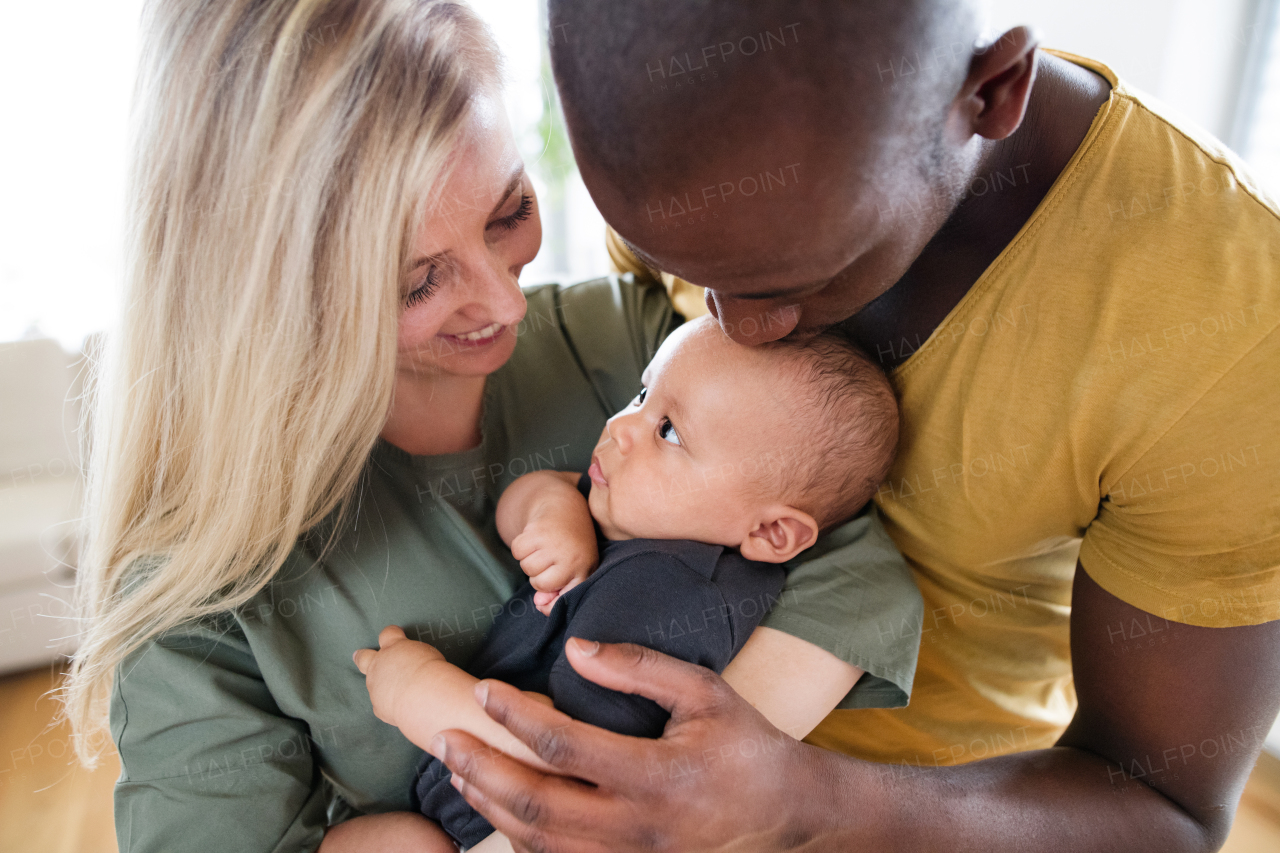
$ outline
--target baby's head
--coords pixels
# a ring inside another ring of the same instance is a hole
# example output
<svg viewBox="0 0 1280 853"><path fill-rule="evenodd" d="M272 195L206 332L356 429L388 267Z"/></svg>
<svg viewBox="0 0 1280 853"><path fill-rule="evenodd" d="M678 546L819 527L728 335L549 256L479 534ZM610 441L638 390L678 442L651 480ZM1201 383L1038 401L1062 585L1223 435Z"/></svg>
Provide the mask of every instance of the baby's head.
<svg viewBox="0 0 1280 853"><path fill-rule="evenodd" d="M897 438L899 410L885 375L857 347L835 334L825 334L804 344L781 342L753 348L733 343L711 317L703 317L685 324L667 339L643 374L644 390L628 407L610 419L592 456L590 508L608 538L688 539L738 548L747 559L782 563L813 543L819 533L849 518L870 499L892 464Z"/></svg>

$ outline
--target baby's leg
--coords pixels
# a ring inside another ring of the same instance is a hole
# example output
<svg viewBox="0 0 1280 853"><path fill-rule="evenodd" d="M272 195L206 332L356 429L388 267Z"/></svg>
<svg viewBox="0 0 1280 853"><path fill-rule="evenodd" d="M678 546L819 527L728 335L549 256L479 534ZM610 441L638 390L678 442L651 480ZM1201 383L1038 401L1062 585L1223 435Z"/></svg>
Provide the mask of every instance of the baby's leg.
<svg viewBox="0 0 1280 853"><path fill-rule="evenodd" d="M360 816L331 827L326 833L317 853L368 853L373 850L382 853L457 853L457 847L445 831L436 824L417 814L404 812ZM491 838L500 836L496 832Z"/></svg>
<svg viewBox="0 0 1280 853"><path fill-rule="evenodd" d="M467 853L513 853L513 848L510 842L506 836L499 832L494 832L478 844L468 849Z"/></svg>

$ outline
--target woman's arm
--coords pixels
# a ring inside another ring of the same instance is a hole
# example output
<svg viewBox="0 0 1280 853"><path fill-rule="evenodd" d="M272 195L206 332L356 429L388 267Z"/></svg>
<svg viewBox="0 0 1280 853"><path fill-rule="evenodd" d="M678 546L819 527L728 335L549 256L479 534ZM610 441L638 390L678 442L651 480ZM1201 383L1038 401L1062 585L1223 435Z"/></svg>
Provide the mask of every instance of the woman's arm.
<svg viewBox="0 0 1280 853"><path fill-rule="evenodd" d="M382 720L400 729L408 740L439 759L431 743L441 731L455 729L467 732L495 749L543 770L549 767L521 742L489 717L477 700L475 690L478 679L445 660L442 654L429 644L408 640L400 627L388 626L379 635L380 650L362 649L354 654L356 665L365 676L375 714ZM551 704L546 696L528 694Z"/></svg>
<svg viewBox="0 0 1280 853"><path fill-rule="evenodd" d="M224 853L229 850L263 853L273 850L314 850L321 843L333 794L320 783L311 733L304 722L281 714L242 630L229 615L173 631L137 650L120 668L111 704L111 726L123 769L114 791L117 839L121 853ZM318 735L332 743L333 733Z"/></svg>
<svg viewBox="0 0 1280 853"><path fill-rule="evenodd" d="M803 739L824 719L851 690L864 673L862 669L845 662L830 652L809 642L775 629L762 626L755 629L742 649L724 670L723 677L728 684L779 729L797 739Z"/></svg>

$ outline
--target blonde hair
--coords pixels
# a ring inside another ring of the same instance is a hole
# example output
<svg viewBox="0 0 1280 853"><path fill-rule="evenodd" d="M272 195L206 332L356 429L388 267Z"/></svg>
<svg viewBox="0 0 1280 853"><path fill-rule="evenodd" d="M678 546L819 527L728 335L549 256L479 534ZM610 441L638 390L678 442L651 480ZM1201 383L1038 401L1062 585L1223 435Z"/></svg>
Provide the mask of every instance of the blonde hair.
<svg viewBox="0 0 1280 853"><path fill-rule="evenodd" d="M83 630L63 688L64 713L74 729L80 759L93 765L116 671L128 655L167 630L244 604L270 582L301 535L331 515L342 517L391 404L402 277L410 239L442 183L477 93L498 84L498 57L485 28L465 5L447 0L153 0L146 9L129 198L130 233L125 308L95 383L87 514L89 530L75 592Z"/></svg>

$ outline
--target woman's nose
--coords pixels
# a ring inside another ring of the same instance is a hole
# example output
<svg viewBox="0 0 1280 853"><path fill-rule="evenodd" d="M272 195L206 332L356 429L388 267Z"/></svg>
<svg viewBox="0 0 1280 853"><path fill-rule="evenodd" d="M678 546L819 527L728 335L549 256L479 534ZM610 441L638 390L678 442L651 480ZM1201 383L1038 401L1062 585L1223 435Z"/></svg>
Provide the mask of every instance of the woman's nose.
<svg viewBox="0 0 1280 853"><path fill-rule="evenodd" d="M710 313L718 321L726 335L739 344L751 346L778 340L790 334L799 324L800 305L776 305L768 301L747 300L739 299L707 289L705 299Z"/></svg>
<svg viewBox="0 0 1280 853"><path fill-rule="evenodd" d="M484 280L481 284L482 301L490 318L494 321L506 326L516 326L525 317L527 302L517 280L510 270L498 263L486 264L481 274Z"/></svg>

